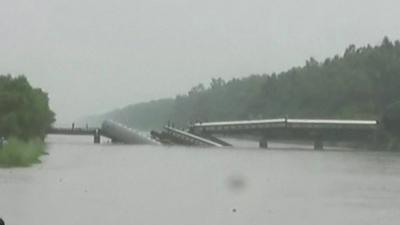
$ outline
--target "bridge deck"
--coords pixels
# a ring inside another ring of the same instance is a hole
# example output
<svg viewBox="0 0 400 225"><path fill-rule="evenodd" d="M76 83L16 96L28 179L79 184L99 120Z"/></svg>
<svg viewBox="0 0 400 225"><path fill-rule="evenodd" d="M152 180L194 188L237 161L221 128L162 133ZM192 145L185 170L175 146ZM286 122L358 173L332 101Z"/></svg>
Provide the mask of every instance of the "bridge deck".
<svg viewBox="0 0 400 225"><path fill-rule="evenodd" d="M200 135L207 134L241 135L254 135L269 139L283 140L292 139L306 140L313 139L321 139L341 141L346 141L365 140L372 139L376 136L379 126L378 121L368 120L346 120L294 119L281 118L283 119L259 120L235 121L196 123L190 127L190 132Z"/></svg>
<svg viewBox="0 0 400 225"><path fill-rule="evenodd" d="M220 144L210 140L203 138L191 133L174 128L167 126L165 126L164 129L169 133L174 136L185 140L192 143L197 144L209 146L219 147L223 147L224 146Z"/></svg>
<svg viewBox="0 0 400 225"><path fill-rule="evenodd" d="M50 128L47 132L47 134L66 135L90 135L92 136L96 134L96 132L100 133L100 129L98 128L73 128L75 129L69 128Z"/></svg>
<svg viewBox="0 0 400 225"><path fill-rule="evenodd" d="M284 119L258 120L236 121L214 122L199 123L195 123L191 128L195 130L211 131L216 130L232 130L248 129L283 128L315 128L338 129L376 129L378 126L378 122L371 120L327 120L297 119L288 119L282 118Z"/></svg>

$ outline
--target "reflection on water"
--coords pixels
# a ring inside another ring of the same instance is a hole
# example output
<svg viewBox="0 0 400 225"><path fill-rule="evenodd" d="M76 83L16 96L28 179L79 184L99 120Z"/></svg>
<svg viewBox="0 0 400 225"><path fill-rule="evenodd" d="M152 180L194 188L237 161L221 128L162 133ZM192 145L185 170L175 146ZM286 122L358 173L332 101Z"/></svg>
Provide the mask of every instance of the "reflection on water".
<svg viewBox="0 0 400 225"><path fill-rule="evenodd" d="M45 225L172 224L214 225L257 224L394 224L400 217L400 154L393 152L352 151L328 151L296 150L296 146L290 146L290 150L260 150L255 147L242 147L238 149L210 149L154 146L128 146L107 144L93 145L90 137L59 137L53 136L48 138L50 155L44 157L42 164L29 169L0 169L0 216L6 220L6 224L25 225Z"/></svg>

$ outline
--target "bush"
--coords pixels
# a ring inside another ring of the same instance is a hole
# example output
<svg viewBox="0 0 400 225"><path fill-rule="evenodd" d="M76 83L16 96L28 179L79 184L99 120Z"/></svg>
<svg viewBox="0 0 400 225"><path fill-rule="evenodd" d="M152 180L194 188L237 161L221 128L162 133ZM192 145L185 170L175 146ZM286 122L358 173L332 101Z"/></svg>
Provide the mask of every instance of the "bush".
<svg viewBox="0 0 400 225"><path fill-rule="evenodd" d="M22 141L18 139L14 138L10 138L4 146L0 150L0 167L27 167L33 164L41 162L40 161L39 157L46 153L44 143L39 139L35 139L28 141Z"/></svg>

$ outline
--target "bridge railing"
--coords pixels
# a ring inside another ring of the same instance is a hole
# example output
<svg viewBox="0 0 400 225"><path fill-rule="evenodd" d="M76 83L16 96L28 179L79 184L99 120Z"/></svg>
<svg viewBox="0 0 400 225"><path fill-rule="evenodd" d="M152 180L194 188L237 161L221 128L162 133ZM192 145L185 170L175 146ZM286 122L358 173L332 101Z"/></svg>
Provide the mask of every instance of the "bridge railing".
<svg viewBox="0 0 400 225"><path fill-rule="evenodd" d="M72 134L81 135L92 135L100 131L100 128L64 128L56 127L52 127L47 130L47 134L63 134L74 135Z"/></svg>
<svg viewBox="0 0 400 225"><path fill-rule="evenodd" d="M173 127L165 126L164 129L171 135L184 140L190 142L200 145L212 146L217 147L223 147L222 145L213 141L198 136L185 131L174 128Z"/></svg>
<svg viewBox="0 0 400 225"><path fill-rule="evenodd" d="M288 119L287 122L287 127L296 128L317 128L338 129L377 129L379 124L378 121L372 120L321 120L299 119Z"/></svg>
<svg viewBox="0 0 400 225"><path fill-rule="evenodd" d="M298 128L305 129L343 129L366 130L373 130L378 129L379 125L378 121L370 120L332 120L310 119L291 119L284 118L280 119L260 120L235 121L217 122L196 123L189 128L193 131L197 133L202 132L219 132L241 130L260 130L278 128L290 128L294 129Z"/></svg>

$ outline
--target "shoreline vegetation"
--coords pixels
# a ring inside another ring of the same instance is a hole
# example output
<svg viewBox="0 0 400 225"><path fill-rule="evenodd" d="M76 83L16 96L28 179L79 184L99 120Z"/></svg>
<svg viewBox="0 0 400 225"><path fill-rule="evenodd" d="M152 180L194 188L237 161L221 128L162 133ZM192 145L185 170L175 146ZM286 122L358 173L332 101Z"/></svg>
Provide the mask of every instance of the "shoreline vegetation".
<svg viewBox="0 0 400 225"><path fill-rule="evenodd" d="M39 139L34 139L27 141L20 140L16 138L9 138L6 143L3 144L2 148L0 148L0 168L21 167L28 167L34 164L40 163L40 157L48 153L45 150L45 146L44 142Z"/></svg>
<svg viewBox="0 0 400 225"><path fill-rule="evenodd" d="M278 118L285 116L292 118L342 119L383 120L384 127L382 149L400 149L400 133L394 130L400 130L400 107L390 109L391 105L400 101L400 40L392 41L385 37L379 45L374 46L368 45L359 48L354 45L348 46L342 55L338 55L319 61L313 58L308 59L303 66L295 67L281 73L261 74L254 74L246 77L227 80L220 78L213 78L208 85L200 84L194 87L185 94L178 95L174 98L167 98L135 104L104 114L81 119L86 123L93 125L98 125L105 119L112 119L128 126L143 130L149 130L158 129L170 121L178 127L184 127L196 121L221 121ZM384 116L389 112L389 117Z"/></svg>
<svg viewBox="0 0 400 225"><path fill-rule="evenodd" d="M49 109L49 99L47 94L40 89L31 87L25 76L19 76L13 77L10 75L0 75L0 138L5 140L0 147L0 167L26 167L39 162L42 155L46 154L44 140L47 130L55 120L55 114Z"/></svg>

